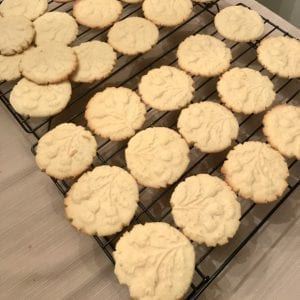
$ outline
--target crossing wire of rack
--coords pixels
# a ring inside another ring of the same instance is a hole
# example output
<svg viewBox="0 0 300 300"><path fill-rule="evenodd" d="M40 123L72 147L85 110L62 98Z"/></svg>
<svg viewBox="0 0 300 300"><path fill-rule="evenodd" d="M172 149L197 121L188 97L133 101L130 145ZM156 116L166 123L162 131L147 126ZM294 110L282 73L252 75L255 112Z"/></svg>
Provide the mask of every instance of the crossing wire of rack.
<svg viewBox="0 0 300 300"><path fill-rule="evenodd" d="M212 35L224 41L231 48L233 55L232 66L251 67L269 76L273 82L277 93L277 103L292 103L299 106L299 82L295 79L282 79L270 74L257 62L256 49L259 42L242 44L230 42L219 36L214 27L213 20L215 15L223 4L223 1L216 1L210 4L195 4L192 16L182 24L174 28L160 28L160 39L157 45L148 53L131 57L119 55L117 66L109 77L93 84L74 84L72 99L66 109L56 116L44 119L34 119L17 114L9 103L9 95L14 83L5 82L0 84L0 96L1 100L23 129L28 133L32 134L36 140L32 148L34 154L37 141L40 137L58 124L64 122L71 122L85 126L84 113L85 105L92 95L108 86L125 86L137 91L137 85L141 76L145 74L149 69L163 65L177 66L176 50L180 42L186 37L192 34L200 33ZM288 159L290 173L288 189L283 196L273 204L262 206L240 199L242 206L241 226L237 235L228 245L218 248L208 248L195 244L196 254L196 264L194 277L186 299L196 299L217 277L230 263L239 252L300 185L299 164L296 160ZM139 207L134 219L127 230L137 223L162 221L174 224L170 214L169 198L178 181L166 190L156 190L140 187L140 198ZM229 150L219 154L204 154L192 147L191 152L191 162L188 169L179 181L189 176L200 173L206 173L221 176L219 171ZM124 157L124 150L127 142L117 143L98 138L98 145L97 156L92 167L105 164L116 165L126 168ZM240 126L240 133L234 145L250 140L258 140L265 141L262 131L261 121L264 114L245 116L237 115ZM194 77L196 94L194 102L210 100L217 101L218 97L216 90L216 78L204 78ZM178 112L159 112L148 107L145 128L151 126L166 126L175 129ZM94 237L109 259L114 263L112 254L117 241L124 231L109 237ZM92 30L81 26L76 44L94 39L105 40L108 28L101 30ZM277 35L290 36L270 20L264 19L266 30L262 39L268 36ZM141 6L125 4L122 19L131 16L142 16ZM60 4L49 0L49 10L72 12L72 7L70 3ZM67 180L63 181L52 179L62 194L66 194L74 180Z"/></svg>

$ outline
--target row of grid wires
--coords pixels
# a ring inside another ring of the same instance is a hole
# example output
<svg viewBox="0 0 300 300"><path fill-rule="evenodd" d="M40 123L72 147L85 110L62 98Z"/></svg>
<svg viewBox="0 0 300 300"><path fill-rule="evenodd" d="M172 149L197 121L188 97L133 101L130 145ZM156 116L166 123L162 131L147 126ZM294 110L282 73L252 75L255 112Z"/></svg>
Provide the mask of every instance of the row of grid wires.
<svg viewBox="0 0 300 300"><path fill-rule="evenodd" d="M231 49L234 57L232 62L234 66L254 68L269 76L275 85L278 96L277 102L299 104L299 82L295 80L284 80L270 74L258 64L256 57L256 49L259 42L246 44L232 43L219 36L213 25L213 19L223 1L216 1L208 5L200 4L195 5L191 18L175 28L160 28L160 39L156 47L144 55L139 55L132 57L118 56L118 63L112 74L107 78L99 82L89 85L77 84L73 85L73 94L72 99L65 111L56 116L38 120L18 115L9 104L9 93L14 85L7 83L0 84L0 98L5 105L25 131L32 134L37 139L61 122L71 122L85 126L84 113L85 105L92 95L108 86L126 86L136 91L139 80L149 69L163 65L177 66L176 50L180 42L188 35L199 33L210 34L226 42ZM195 245L197 256L194 279L190 289L187 295L187 299L197 299L205 289L224 269L255 234L291 195L300 185L299 170L299 163L295 160L288 160L290 175L288 189L280 200L263 208L240 198L243 212L241 219L241 229L233 240L227 245L220 248L207 248L203 246ZM164 221L174 225L170 213L169 197L177 183L187 177L202 172L220 176L220 169L229 150L219 154L202 154L192 147L191 152L191 162L185 174L175 184L164 190L156 190L140 187L140 197L139 208L131 224L127 230L135 224L154 221ZM97 156L92 167L105 164L116 165L126 168L124 157L124 151L126 143L116 143L98 138L98 145ZM250 140L258 140L265 141L262 131L261 119L263 115L247 116L237 115L240 126L240 134L234 145ZM147 120L144 128L152 126L165 126L176 129L176 124L178 112L158 112L148 107L147 114ZM217 99L216 84L216 78L205 79L194 77L196 93L194 102ZM114 264L112 253L116 243L123 232L109 237L93 237L109 258ZM95 39L105 40L108 29L100 31L91 30L81 26L77 43L84 42ZM266 33L262 38L272 35L290 35L265 18ZM125 4L122 19L133 15L142 16L141 6ZM72 8L70 4L59 4L49 1L49 9L71 12ZM74 181L60 181L53 179L60 191L65 195ZM35 152L36 143L31 150ZM254 217L259 214L259 218Z"/></svg>

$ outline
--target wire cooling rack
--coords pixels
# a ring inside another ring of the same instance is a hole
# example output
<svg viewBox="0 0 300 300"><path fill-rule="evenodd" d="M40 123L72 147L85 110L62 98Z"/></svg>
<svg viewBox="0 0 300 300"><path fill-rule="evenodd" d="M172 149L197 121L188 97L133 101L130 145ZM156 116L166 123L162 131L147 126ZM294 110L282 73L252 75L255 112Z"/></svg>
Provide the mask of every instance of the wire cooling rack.
<svg viewBox="0 0 300 300"><path fill-rule="evenodd" d="M140 77L152 68L167 65L177 66L176 51L179 44L184 38L192 34L203 33L215 36L224 41L231 48L233 55L232 66L250 67L268 75L273 82L277 93L276 103L292 103L299 106L299 81L290 79L282 79L270 74L256 61L256 49L259 42L242 44L230 42L219 36L214 27L213 20L223 1L216 1L208 5L195 4L191 18L175 28L160 28L160 41L152 50L145 54L132 57L119 55L117 65L111 75L102 81L91 84L74 84L72 99L66 109L56 116L44 119L34 119L17 114L9 103L9 95L14 83L3 82L0 86L0 98L10 112L25 131L33 135L37 140L44 134L58 124L64 122L71 122L85 126L84 111L87 101L97 92L108 86L124 86L136 90ZM194 278L186 299L196 299L224 269L255 234L279 208L299 186L300 180L299 175L300 164L295 160L288 160L290 174L288 188L282 198L272 204L258 206L249 201L241 199L242 209L241 226L236 236L228 245L217 248L209 248L195 244L197 258ZM139 207L130 227L137 223L142 223L152 221L162 221L174 224L170 214L169 198L177 182L167 189L157 190L141 187ZM207 173L221 176L219 171L229 150L216 154L204 154L192 147L191 152L191 162L188 169L179 181L189 176L200 173ZM97 157L94 162L93 166L107 164L120 166L126 168L124 157L125 142L118 143L98 138L98 144ZM240 126L240 134L234 145L250 140L257 140L266 141L261 131L263 114L249 116L237 115ZM216 78L203 79L198 77L194 77L196 92L194 102L210 100L218 101L218 96L216 90ZM145 128L151 126L166 126L175 129L178 112L161 112L148 108ZM94 39L105 41L108 29L102 30L92 30L81 26L78 38L74 45ZM107 237L93 237L109 258L114 264L112 255L115 245L122 233ZM264 19L266 30L263 38L272 35L290 35L268 19ZM121 19L131 16L142 16L141 6L126 4ZM49 10L72 12L71 3L61 4L49 0ZM73 181L60 181L52 179L64 196L69 189ZM36 143L32 148L34 154Z"/></svg>

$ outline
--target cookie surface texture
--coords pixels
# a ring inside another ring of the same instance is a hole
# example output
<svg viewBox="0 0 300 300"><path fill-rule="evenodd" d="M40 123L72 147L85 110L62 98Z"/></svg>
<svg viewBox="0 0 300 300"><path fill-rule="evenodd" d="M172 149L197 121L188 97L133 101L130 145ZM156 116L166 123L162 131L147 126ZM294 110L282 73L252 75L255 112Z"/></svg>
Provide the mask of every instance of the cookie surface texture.
<svg viewBox="0 0 300 300"><path fill-rule="evenodd" d="M5 16L23 16L30 20L34 20L35 19L41 15L47 10L48 6L48 1L46 0L3 0L2 4L0 6L0 15Z"/></svg>
<svg viewBox="0 0 300 300"><path fill-rule="evenodd" d="M227 243L229 239L233 237L237 231L240 223L241 211L241 207L237 199L236 195L226 183L217 177L205 174L200 174L196 176L189 177L178 185L172 195L171 200L172 212L176 225L181 228L186 236L200 244L204 243L209 247L214 247L218 245L223 245Z"/></svg>
<svg viewBox="0 0 300 300"><path fill-rule="evenodd" d="M139 96L130 89L121 87L118 88L110 87L101 92L97 93L89 102L85 113L85 117L87 120L89 128L98 135L102 136L104 138L108 138L114 141L118 141L126 139L134 135L136 131L141 128L145 121L146 109L145 105L141 101Z"/></svg>
<svg viewBox="0 0 300 300"><path fill-rule="evenodd" d="M70 123L65 123L60 125L59 125L44 135L39 141L37 147L36 160L37 164L41 170L45 171L48 175L58 179L64 179L78 176L83 172L91 165L96 154L97 144L95 139L91 133L80 126Z"/></svg>
<svg viewBox="0 0 300 300"><path fill-rule="evenodd" d="M232 57L231 50L227 47L225 43L214 37L206 35L197 34L197 35L190 36L187 38L179 45L177 53L178 61L179 66L184 70L194 75L206 77L211 77L216 76L224 72L229 68Z"/></svg>
<svg viewBox="0 0 300 300"><path fill-rule="evenodd" d="M161 26L175 26L182 23L189 18L192 12L193 5L191 0L145 0L142 7L145 17L150 20L154 23Z"/></svg>
<svg viewBox="0 0 300 300"><path fill-rule="evenodd" d="M33 40L35 32L33 26L32 22L22 16L10 16L6 17L0 17L0 54L5 55L13 55L22 52L29 47Z"/></svg>
<svg viewBox="0 0 300 300"><path fill-rule="evenodd" d="M229 108L235 112L246 114L259 113L267 109L273 102L275 100L276 94L274 90L274 85L268 77L255 70L248 68L233 68L223 74L217 84L217 88L221 101Z"/></svg>
<svg viewBox="0 0 300 300"><path fill-rule="evenodd" d="M46 117L54 115L62 111L66 106L71 98L71 94L72 90L71 85L68 81L57 84L43 85L38 85L30 81L25 78L23 78L15 85L10 95L10 102L13 107L18 113L26 116L37 117Z"/></svg>
<svg viewBox="0 0 300 300"><path fill-rule="evenodd" d="M216 15L214 20L215 26L220 34L226 38L238 42L247 42L254 41L260 38L264 32L264 22L260 15L255 11L243 6L230 6L223 9Z"/></svg>
<svg viewBox="0 0 300 300"><path fill-rule="evenodd" d="M70 75L77 67L77 58L74 52L71 48L59 43L51 43L46 43L41 46L34 48L23 55L20 65L20 69L23 76L32 81L38 84L58 83L66 80Z"/></svg>
<svg viewBox="0 0 300 300"><path fill-rule="evenodd" d="M193 83L193 79L189 75L182 71L174 67L166 66L162 66L162 67L155 69L150 70L145 76L143 76L139 85L139 92L144 102L153 108L162 111L176 110L181 108L185 106L191 102L193 98L194 90Z"/></svg>
<svg viewBox="0 0 300 300"><path fill-rule="evenodd" d="M4 81L8 81L18 79L21 75L20 71L19 66L22 56L22 54L17 54L9 56L0 55L0 82Z"/></svg>
<svg viewBox="0 0 300 300"><path fill-rule="evenodd" d="M260 44L257 50L258 59L261 64L270 72L284 78L296 78L300 77L300 41L292 38L280 36L281 37L272 37L264 39Z"/></svg>
<svg viewBox="0 0 300 300"><path fill-rule="evenodd" d="M131 173L137 180L141 184L148 187L157 188L165 187L179 179L186 169L189 163L189 148L187 144L179 134L173 130L163 127L158 127L154 128L149 128L138 133L129 141L125 154L127 166Z"/></svg>
<svg viewBox="0 0 300 300"><path fill-rule="evenodd" d="M292 105L278 105L268 112L264 117L263 121L264 127L263 131L267 138L269 143L282 154L287 157L296 157L299 161L300 159L300 108Z"/></svg>
<svg viewBox="0 0 300 300"><path fill-rule="evenodd" d="M122 12L122 5L119 1L115 0L75 0L73 6L73 15L79 24L85 25L85 26L93 28L103 28L108 26L114 23L118 19Z"/></svg>
<svg viewBox="0 0 300 300"><path fill-rule="evenodd" d="M87 82L87 83L103 79L109 75L112 71L116 63L117 56L112 47L108 44L104 42L96 41L91 41L80 44L79 46L73 47L78 59L78 67L76 71L72 75L71 80L77 82Z"/></svg>
<svg viewBox="0 0 300 300"><path fill-rule="evenodd" d="M87 234L92 235L107 236L121 231L123 227L128 225L133 217L137 207L137 203L139 199L138 185L131 175L120 167L101 166L95 168L93 171L83 174L76 183L72 186L65 199L65 211L67 217L75 228L82 231Z"/></svg>
<svg viewBox="0 0 300 300"><path fill-rule="evenodd" d="M179 131L189 144L193 144L201 151L205 153L213 153L223 151L231 145L233 140L237 138L239 130L239 126L237 120L231 112L223 106L213 102L207 101L205 102L192 104L181 112L178 121L178 127Z"/></svg>
<svg viewBox="0 0 300 300"><path fill-rule="evenodd" d="M34 25L36 32L35 41L36 45L41 45L46 42L59 42L68 45L72 43L75 40L78 33L78 26L74 18L67 13L63 12L48 12L34 21Z"/></svg>
<svg viewBox="0 0 300 300"><path fill-rule="evenodd" d="M143 18L137 17L130 17L125 19L114 24L112 28L108 31L108 43L117 51L126 55L134 55L146 52L152 48L157 42L159 37L159 31L157 27L151 22Z"/></svg>
<svg viewBox="0 0 300 300"><path fill-rule="evenodd" d="M287 164L279 152L273 149L266 143L252 141L237 145L234 149L230 151L224 164L221 170L225 177L225 181L241 196L246 199L250 199L257 203L265 203L274 201L283 194L287 186L287 178L289 175Z"/></svg>
<svg viewBox="0 0 300 300"><path fill-rule="evenodd" d="M195 255L193 246L187 238L180 232L166 223L147 223L144 225L135 225L131 231L124 234L118 242L116 246L116 250L113 254L116 262L115 273L120 283L125 284L129 287L131 297L134 299L162 299L167 300L182 299L189 287L191 283L194 271L195 261Z"/></svg>

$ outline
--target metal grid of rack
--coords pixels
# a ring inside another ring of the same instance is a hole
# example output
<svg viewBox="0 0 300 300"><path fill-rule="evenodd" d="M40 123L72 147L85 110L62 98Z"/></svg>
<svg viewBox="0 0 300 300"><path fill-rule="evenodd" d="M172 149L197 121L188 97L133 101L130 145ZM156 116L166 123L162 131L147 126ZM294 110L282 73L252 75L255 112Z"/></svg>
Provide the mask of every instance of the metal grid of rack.
<svg viewBox="0 0 300 300"><path fill-rule="evenodd" d="M14 83L0 83L0 99L25 131L33 135L37 140L44 134L58 124L64 122L71 122L85 126L84 113L85 105L92 95L108 86L126 86L136 91L139 80L149 69L163 65L177 66L176 50L180 42L186 37L192 34L201 33L209 34L217 37L224 41L231 48L233 55L232 66L251 67L269 76L273 82L277 93L277 103L288 103L299 104L299 81L290 79L282 79L270 74L256 61L256 49L259 42L243 44L230 42L219 36L213 25L213 19L223 1L216 1L208 5L200 4L195 5L191 18L175 28L160 28L160 41L152 50L145 54L132 57L118 55L118 62L112 74L102 81L91 84L74 84L72 99L65 110L56 116L43 119L34 119L17 114L9 103L9 95ZM235 238L227 245L222 247L222 253L216 248L207 248L203 246L195 245L197 256L197 260L193 282L187 295L187 299L196 299L224 269L247 243L299 186L300 182L299 173L299 163L295 160L288 160L290 172L289 185L283 197L276 202L265 206L258 206L248 201L241 199L243 213L241 219L241 228ZM143 223L149 221L163 221L171 223L169 198L177 182L167 189L161 190L156 190L140 187L140 200L138 210L129 228L137 223ZM190 165L179 181L191 175L203 172L220 176L219 170L229 150L216 154L204 154L192 147ZM118 143L98 138L98 144L97 157L94 162L93 166L107 164L120 166L126 168L124 157L125 142ZM240 134L235 144L251 140L265 140L261 130L261 122L263 114L249 116L237 115L240 126ZM194 102L218 99L216 88L216 78L204 78L194 77L196 92ZM159 112L148 107L147 114L147 120L144 128L151 126L166 126L175 129L178 112ZM122 233L107 237L93 237L109 258L114 263L112 255L115 244ZM107 29L95 31L81 26L79 36L75 44L95 39L106 40ZM263 38L272 35L290 35L269 20L264 19L266 30ZM121 19L131 16L142 16L141 5L133 5L125 4ZM49 0L49 9L69 12L73 11L70 3L60 4ZM64 196L72 184L72 180L61 181L52 179ZM31 148L34 154L36 144Z"/></svg>

